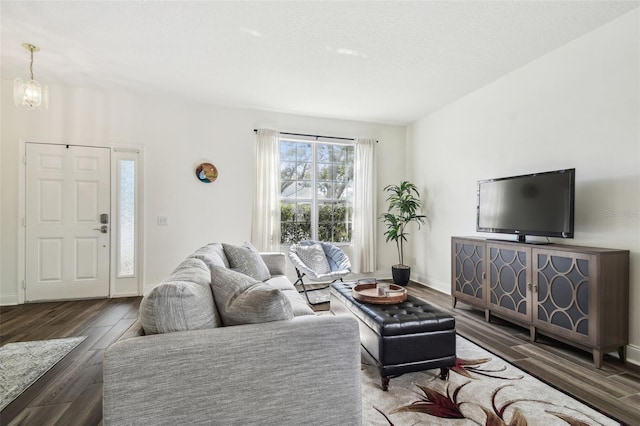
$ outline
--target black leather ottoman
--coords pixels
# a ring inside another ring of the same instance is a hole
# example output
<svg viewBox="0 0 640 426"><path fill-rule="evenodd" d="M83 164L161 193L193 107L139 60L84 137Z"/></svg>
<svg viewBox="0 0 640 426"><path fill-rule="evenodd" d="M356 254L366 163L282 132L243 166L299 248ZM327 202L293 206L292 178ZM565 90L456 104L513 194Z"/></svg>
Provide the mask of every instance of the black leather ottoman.
<svg viewBox="0 0 640 426"><path fill-rule="evenodd" d="M415 371L440 368L440 378L444 380L448 378L449 368L455 365L456 353L455 319L451 316L426 302L409 295L406 301L399 304L388 305L363 303L353 298L351 290L352 283L335 282L331 286L331 311L335 314L351 314L359 320L361 345L378 365L382 381L382 389L386 391L391 377Z"/></svg>

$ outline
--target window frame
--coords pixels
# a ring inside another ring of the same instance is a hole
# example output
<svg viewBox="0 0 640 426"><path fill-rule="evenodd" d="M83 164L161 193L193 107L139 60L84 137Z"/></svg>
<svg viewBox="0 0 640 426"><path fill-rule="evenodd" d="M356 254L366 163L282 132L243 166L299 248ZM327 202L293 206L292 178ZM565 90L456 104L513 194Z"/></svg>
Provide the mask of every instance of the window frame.
<svg viewBox="0 0 640 426"><path fill-rule="evenodd" d="M144 269L142 264L144 257L142 240L143 224L144 190L143 161L144 157L141 149L130 147L119 146L112 147L111 166L111 218L110 223L111 233L111 282L110 297L123 297L143 295ZM121 274L119 270L120 254L120 178L119 174L120 168L120 162L133 162L134 192L134 209L133 213L134 227L134 256L133 273Z"/></svg>
<svg viewBox="0 0 640 426"><path fill-rule="evenodd" d="M116 213L117 217L114 217L114 225L111 230L116 233L116 252L115 261L116 279L127 278L136 278L138 269L137 236L137 206L139 197L137 189L138 176L137 175L137 158L127 158L121 156L115 159L116 163L116 174L115 178L117 183L116 206ZM129 165L130 177L132 180L131 188L132 192L132 200L129 202L123 200L123 191L125 187L122 180L125 163ZM126 237L131 238L131 249L133 252L131 255L131 266L127 268L123 261L127 255L123 251L123 243ZM124 207L129 204L132 204L132 213L129 218L131 222L131 229L126 229L126 225L123 221Z"/></svg>
<svg viewBox="0 0 640 426"><path fill-rule="evenodd" d="M318 176L318 145L342 146L351 147L353 151L352 155L351 166L353 167L355 152L355 147L354 143L344 142L336 142L332 140L325 140L319 137L308 139L303 137L279 136L279 163L282 163L281 147L283 142L288 142L311 145L311 159L308 161L312 164L310 181L311 187L311 198L298 198L296 189L296 197L283 197L281 188L278 195L280 207L284 203L288 203L297 206L304 203L310 203L310 239L317 241L319 236L319 204L346 202L348 211L351 210L351 215L346 215L346 223L351 225L351 239L348 241L337 242L327 241L338 246L347 246L352 244L353 219L352 215L353 211L353 197L342 200L334 198L320 199L317 192ZM282 223L280 223L281 235L281 240L280 244L288 247L291 243L283 242ZM282 184L282 170L279 166L278 180L280 189ZM353 185L353 176L350 181ZM297 179L293 182L300 182Z"/></svg>

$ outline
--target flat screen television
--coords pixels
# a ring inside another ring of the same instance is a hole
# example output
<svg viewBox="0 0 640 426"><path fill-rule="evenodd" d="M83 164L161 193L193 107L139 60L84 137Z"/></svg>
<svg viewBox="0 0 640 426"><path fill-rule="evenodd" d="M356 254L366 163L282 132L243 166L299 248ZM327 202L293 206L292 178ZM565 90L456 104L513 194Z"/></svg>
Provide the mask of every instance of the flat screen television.
<svg viewBox="0 0 640 426"><path fill-rule="evenodd" d="M478 181L477 204L477 232L516 234L520 242L526 242L526 235L535 236L573 238L574 230L575 169L566 169L553 171Z"/></svg>

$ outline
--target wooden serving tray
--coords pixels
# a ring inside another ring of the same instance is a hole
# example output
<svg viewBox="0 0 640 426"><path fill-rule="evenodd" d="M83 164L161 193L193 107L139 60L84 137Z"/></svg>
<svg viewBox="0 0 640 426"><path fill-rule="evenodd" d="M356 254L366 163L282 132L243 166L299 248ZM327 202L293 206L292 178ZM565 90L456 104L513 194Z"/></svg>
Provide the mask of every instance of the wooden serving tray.
<svg viewBox="0 0 640 426"><path fill-rule="evenodd" d="M396 304L404 302L407 298L407 292L405 288L394 284L390 284L389 295L387 296L378 296L377 292L376 283L370 283L368 284L357 284L352 289L352 294L355 299L364 303L381 304Z"/></svg>

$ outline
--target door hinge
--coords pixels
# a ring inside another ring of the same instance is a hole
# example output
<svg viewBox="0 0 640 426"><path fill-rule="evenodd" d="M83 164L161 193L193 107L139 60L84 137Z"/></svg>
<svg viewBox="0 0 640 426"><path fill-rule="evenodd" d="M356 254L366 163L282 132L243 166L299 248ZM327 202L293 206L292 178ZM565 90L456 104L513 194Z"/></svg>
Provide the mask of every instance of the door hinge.
<svg viewBox="0 0 640 426"><path fill-rule="evenodd" d="M27 162L27 158L26 153L23 157L23 164L25 164L26 166Z"/></svg>
<svg viewBox="0 0 640 426"><path fill-rule="evenodd" d="M24 228L25 226L26 228L26 217L23 217L22 223Z"/></svg>
<svg viewBox="0 0 640 426"><path fill-rule="evenodd" d="M22 288L25 289L26 289L26 281L24 280L22 280Z"/></svg>

